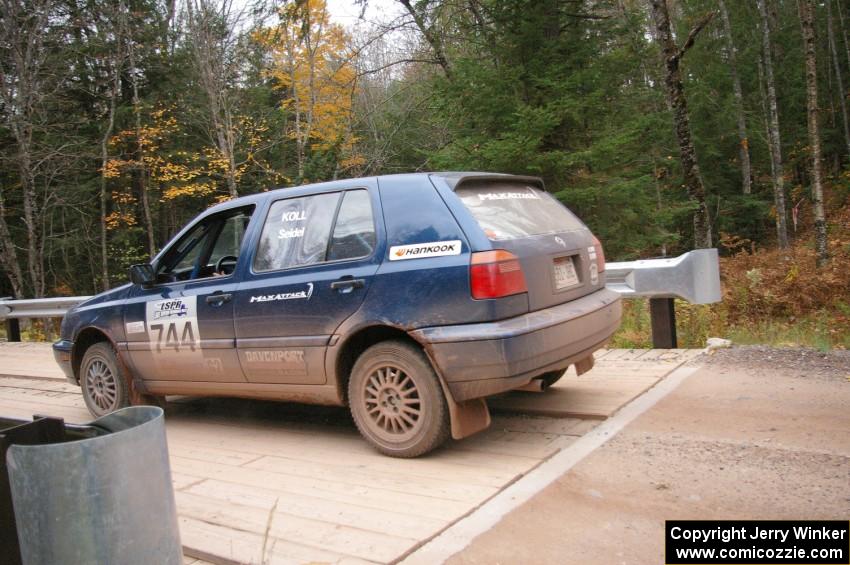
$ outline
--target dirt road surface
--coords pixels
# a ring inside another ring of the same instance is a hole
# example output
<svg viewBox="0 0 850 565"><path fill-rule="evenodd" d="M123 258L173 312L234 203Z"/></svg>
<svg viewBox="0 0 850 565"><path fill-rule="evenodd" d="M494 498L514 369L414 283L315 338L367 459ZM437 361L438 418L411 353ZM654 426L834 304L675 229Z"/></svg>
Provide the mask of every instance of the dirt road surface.
<svg viewBox="0 0 850 565"><path fill-rule="evenodd" d="M663 563L664 520L672 519L850 519L850 359L845 352L826 356L815 352L770 350L765 348L735 348L699 361L705 366L687 379L681 386L579 464L449 560L453 564L632 564Z"/></svg>

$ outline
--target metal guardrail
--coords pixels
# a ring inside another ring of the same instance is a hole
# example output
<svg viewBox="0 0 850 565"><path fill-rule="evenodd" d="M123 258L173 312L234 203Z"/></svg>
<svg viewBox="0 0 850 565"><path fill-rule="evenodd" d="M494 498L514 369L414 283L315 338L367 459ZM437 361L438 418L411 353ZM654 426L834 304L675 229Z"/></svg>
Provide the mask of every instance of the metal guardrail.
<svg viewBox="0 0 850 565"><path fill-rule="evenodd" d="M620 293L625 297L680 298L694 304L705 304L719 302L721 298L718 255L717 248L695 250L674 258L669 258L606 263L606 275L607 287Z"/></svg>
<svg viewBox="0 0 850 565"><path fill-rule="evenodd" d="M18 300L10 299L0 299L0 320L5 319L53 318L60 318L64 316L67 310L92 297L90 296L47 298Z"/></svg>
<svg viewBox="0 0 850 565"><path fill-rule="evenodd" d="M698 249L674 258L668 258L606 263L606 287L617 292L625 298L649 297L653 334L653 345L657 348L675 348L677 344L675 322L674 298L680 298L695 304L707 304L721 301L721 293L718 256L717 249ZM89 296L16 300L10 299L0 299L0 320L6 321L8 341L20 341L19 319L36 318L56 318L64 316L67 310L90 298Z"/></svg>
<svg viewBox="0 0 850 565"><path fill-rule="evenodd" d="M32 422L0 418L0 491L4 521L0 526L3 542L3 563L72 565L81 563L164 564L179 565L183 561L162 408L149 406L132 406L115 412L83 425L65 425L62 419L38 417Z"/></svg>

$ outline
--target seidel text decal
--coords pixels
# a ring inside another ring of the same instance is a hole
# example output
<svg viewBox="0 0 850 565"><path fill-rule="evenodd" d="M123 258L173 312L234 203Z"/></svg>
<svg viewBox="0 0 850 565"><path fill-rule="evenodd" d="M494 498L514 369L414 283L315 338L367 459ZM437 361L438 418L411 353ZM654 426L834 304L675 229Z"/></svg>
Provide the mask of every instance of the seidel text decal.
<svg viewBox="0 0 850 565"><path fill-rule="evenodd" d="M422 258L427 258L443 256L460 255L462 244L460 240L435 242L398 246L391 246L389 254L390 261Z"/></svg>
<svg viewBox="0 0 850 565"><path fill-rule="evenodd" d="M305 227L299 227L286 227L278 229L278 240L289 239L304 237ZM293 211L286 211L282 213L280 221L283 223L304 222L308 219L305 210L295 210Z"/></svg>

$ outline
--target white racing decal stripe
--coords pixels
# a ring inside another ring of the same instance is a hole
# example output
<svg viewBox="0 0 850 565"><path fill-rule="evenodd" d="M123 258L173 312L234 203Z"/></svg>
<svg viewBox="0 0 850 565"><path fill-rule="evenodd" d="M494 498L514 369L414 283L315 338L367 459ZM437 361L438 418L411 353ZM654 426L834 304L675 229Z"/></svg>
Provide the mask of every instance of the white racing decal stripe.
<svg viewBox="0 0 850 565"><path fill-rule="evenodd" d="M426 258L457 255L461 253L462 242L459 240L452 240L397 246L391 246L389 253L389 257L390 261L422 258Z"/></svg>

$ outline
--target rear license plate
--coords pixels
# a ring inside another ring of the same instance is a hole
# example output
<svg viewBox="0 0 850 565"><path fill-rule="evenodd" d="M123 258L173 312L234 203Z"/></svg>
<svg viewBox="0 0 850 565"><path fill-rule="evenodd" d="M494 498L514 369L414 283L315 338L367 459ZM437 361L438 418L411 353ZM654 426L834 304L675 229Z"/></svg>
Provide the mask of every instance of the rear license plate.
<svg viewBox="0 0 850 565"><path fill-rule="evenodd" d="M553 270L556 290L561 290L578 284L579 280L577 275L572 257L560 257L553 260Z"/></svg>

